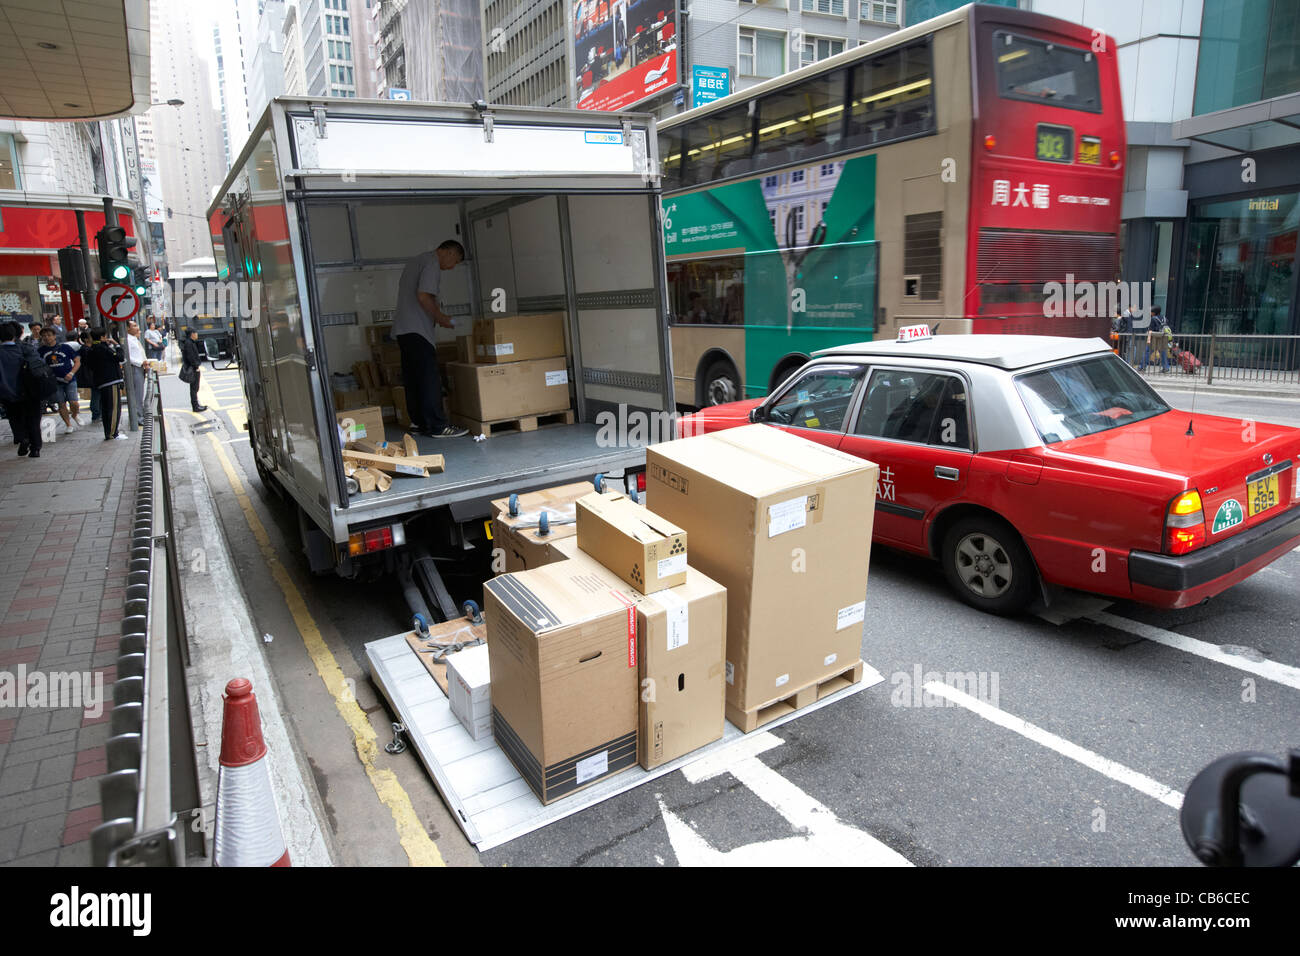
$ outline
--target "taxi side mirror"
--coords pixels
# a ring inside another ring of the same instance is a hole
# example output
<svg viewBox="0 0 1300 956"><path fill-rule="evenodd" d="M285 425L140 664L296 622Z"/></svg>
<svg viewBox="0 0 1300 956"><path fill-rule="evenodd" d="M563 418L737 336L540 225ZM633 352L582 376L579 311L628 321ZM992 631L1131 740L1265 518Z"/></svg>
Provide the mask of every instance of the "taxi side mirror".
<svg viewBox="0 0 1300 956"><path fill-rule="evenodd" d="M754 406L749 412L748 419L750 423L762 423L766 418L766 413L763 405Z"/></svg>

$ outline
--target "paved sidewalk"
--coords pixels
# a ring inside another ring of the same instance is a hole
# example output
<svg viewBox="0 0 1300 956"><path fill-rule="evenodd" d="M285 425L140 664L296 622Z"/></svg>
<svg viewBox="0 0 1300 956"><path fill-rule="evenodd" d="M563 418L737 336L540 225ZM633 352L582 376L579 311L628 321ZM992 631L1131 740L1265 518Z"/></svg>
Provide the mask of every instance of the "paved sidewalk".
<svg viewBox="0 0 1300 956"><path fill-rule="evenodd" d="M47 442L38 461L17 457L7 422L0 426L0 608L4 609L0 632L0 864L39 865L90 865L89 833L101 822L98 779L106 770L105 747L123 609L140 432L123 432L130 440L105 442L98 422L66 436L59 421L55 442ZM50 699L61 684L62 700ZM44 683L57 673L58 685ZM83 407L82 420L89 422L89 411Z"/></svg>

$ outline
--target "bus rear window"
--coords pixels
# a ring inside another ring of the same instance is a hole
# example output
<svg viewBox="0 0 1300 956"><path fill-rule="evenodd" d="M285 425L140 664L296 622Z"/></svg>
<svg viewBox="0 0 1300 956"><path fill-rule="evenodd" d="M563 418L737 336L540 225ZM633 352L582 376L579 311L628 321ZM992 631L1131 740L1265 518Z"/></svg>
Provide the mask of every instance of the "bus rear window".
<svg viewBox="0 0 1300 956"><path fill-rule="evenodd" d="M993 35L993 49L998 92L1001 97L1097 113L1102 112L1098 60L1089 50L1065 46L996 30Z"/></svg>

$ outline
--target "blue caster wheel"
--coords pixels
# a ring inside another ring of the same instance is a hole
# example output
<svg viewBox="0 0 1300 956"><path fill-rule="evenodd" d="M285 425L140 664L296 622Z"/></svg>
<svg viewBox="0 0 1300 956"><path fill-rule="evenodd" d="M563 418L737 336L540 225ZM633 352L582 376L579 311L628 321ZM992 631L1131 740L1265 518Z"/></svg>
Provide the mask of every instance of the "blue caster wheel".
<svg viewBox="0 0 1300 956"><path fill-rule="evenodd" d="M603 473L599 473L594 476L593 483L596 492L603 494L604 492L605 477Z"/></svg>
<svg viewBox="0 0 1300 956"><path fill-rule="evenodd" d="M462 610L466 618L473 624L478 624L482 622L481 611L477 602L470 600L466 600L462 606Z"/></svg>
<svg viewBox="0 0 1300 956"><path fill-rule="evenodd" d="M512 493L509 497L509 515L512 517L517 517L519 513L519 506L518 508L519 497L517 493Z"/></svg>
<svg viewBox="0 0 1300 956"><path fill-rule="evenodd" d="M427 637L430 633L428 624L422 614L417 613L413 617L413 627L421 637Z"/></svg>
<svg viewBox="0 0 1300 956"><path fill-rule="evenodd" d="M538 532L539 537L549 535L549 518L547 512L543 510L539 513Z"/></svg>

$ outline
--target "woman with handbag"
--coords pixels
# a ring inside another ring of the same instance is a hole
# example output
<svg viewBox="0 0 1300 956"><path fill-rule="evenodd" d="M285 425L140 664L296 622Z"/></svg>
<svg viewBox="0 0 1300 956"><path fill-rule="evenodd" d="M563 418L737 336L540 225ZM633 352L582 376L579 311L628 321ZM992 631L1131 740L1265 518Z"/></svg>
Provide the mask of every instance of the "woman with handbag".
<svg viewBox="0 0 1300 956"><path fill-rule="evenodd" d="M203 412L207 410L205 406L199 404L198 396L201 373L202 355L197 344L198 339L197 330L190 328L187 332L187 338L182 341L181 348L182 366L178 373L180 380L189 384L192 410L196 412Z"/></svg>

